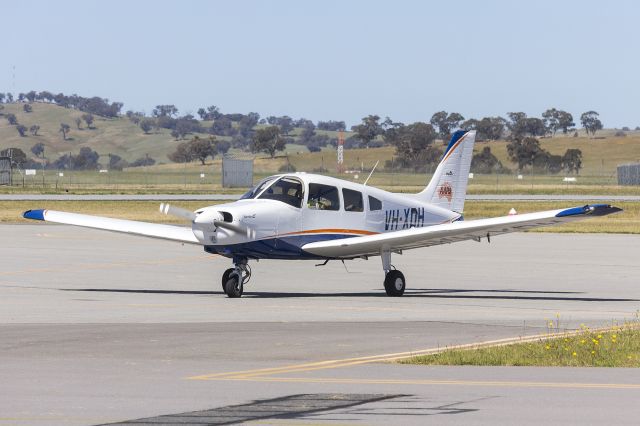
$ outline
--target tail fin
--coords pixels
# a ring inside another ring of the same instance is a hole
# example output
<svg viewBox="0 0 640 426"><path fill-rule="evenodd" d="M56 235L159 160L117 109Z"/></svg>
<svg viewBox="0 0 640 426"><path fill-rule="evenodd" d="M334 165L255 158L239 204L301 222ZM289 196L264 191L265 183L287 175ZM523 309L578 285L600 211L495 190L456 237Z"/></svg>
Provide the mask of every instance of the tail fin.
<svg viewBox="0 0 640 426"><path fill-rule="evenodd" d="M454 133L440 163L427 187L421 192L417 196L422 200L462 214L465 200L470 167L476 134L476 130L468 131L459 130Z"/></svg>

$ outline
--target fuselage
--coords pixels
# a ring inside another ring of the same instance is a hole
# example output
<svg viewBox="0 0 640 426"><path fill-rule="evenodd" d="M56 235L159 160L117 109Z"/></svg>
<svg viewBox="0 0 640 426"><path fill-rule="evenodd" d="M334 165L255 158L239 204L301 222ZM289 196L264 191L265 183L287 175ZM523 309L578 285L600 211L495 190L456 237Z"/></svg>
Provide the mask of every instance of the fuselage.
<svg viewBox="0 0 640 426"><path fill-rule="evenodd" d="M268 177L237 201L208 207L196 211L197 217L194 223L194 233L205 245L206 251L232 257L287 259L319 258L301 249L302 245L313 242L390 232L415 227L423 227L460 220L461 214L424 202L412 194L399 194L345 180L315 174L295 173ZM232 231L213 225L213 219L221 219L250 230L250 235Z"/></svg>

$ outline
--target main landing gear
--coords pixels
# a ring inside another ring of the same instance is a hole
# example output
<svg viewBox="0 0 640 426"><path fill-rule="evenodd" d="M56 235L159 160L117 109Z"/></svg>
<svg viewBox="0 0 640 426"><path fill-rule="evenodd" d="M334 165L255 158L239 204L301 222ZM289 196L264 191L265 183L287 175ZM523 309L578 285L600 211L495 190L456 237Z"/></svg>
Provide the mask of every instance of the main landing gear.
<svg viewBox="0 0 640 426"><path fill-rule="evenodd" d="M382 251L381 255L385 276L384 285L387 295L391 297L398 297L402 296L405 290L406 284L404 276L400 271L395 269L390 263L391 257L391 251Z"/></svg>
<svg viewBox="0 0 640 426"><path fill-rule="evenodd" d="M235 258L233 260L235 267L226 270L222 276L222 289L229 298L238 298L242 296L243 292L243 286L249 282L251 277L251 269L248 264L247 258Z"/></svg>

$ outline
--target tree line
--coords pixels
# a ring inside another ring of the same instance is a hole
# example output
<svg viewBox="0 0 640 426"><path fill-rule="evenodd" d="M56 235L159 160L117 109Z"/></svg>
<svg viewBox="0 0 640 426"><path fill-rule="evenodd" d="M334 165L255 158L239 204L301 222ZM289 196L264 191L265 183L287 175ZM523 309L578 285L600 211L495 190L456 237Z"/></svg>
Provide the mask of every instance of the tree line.
<svg viewBox="0 0 640 426"><path fill-rule="evenodd" d="M562 156L554 156L542 149L537 138L553 136L559 132L568 135L577 131L573 114L551 107L538 117L530 117L523 112L508 112L505 118L499 116L467 119L457 112L438 111L432 115L429 121L406 124L394 121L387 116L383 121L378 115L368 115L351 128L352 134L345 142L345 148L372 147L391 145L396 147L396 157L389 168L421 169L437 162L442 151L435 142L439 139L446 142L455 129L476 130L478 141L507 140L509 156L519 171L526 167L533 167L555 173L561 169L579 171L579 153L569 151ZM130 110L123 114L146 135L165 128L178 143L175 150L167 156L172 161L181 162L199 160L225 153L231 148L254 152L263 152L273 157L289 143L303 144L312 152L320 151L324 146L337 146L337 136L325 132L346 131L345 121L331 120L314 122L305 118L294 119L288 116L270 116L262 118L258 113L223 113L215 104L197 109L198 120L193 114L180 115L177 106L170 104L156 105L150 115ZM10 93L0 93L0 102L24 102L23 109L27 114L32 111L31 102L45 102L86 112L74 120L77 129L95 129L94 114L106 118L120 117L123 104L98 97L85 98L74 94L69 96L59 93L29 91L18 94L17 99ZM506 172L508 168L498 162L489 150L483 149L474 160L474 167L479 170ZM603 126L596 111L587 111L580 116L580 122L588 135L594 136ZM33 125L29 128L18 123L15 114L6 114L6 118L22 137L37 136L41 126ZM110 159L110 167L115 167L148 164L152 159L146 157L129 164L114 154ZM63 140L69 140L72 125L61 122L58 130ZM77 165L93 164L86 151ZM72 158L60 158L58 164L75 164Z"/></svg>

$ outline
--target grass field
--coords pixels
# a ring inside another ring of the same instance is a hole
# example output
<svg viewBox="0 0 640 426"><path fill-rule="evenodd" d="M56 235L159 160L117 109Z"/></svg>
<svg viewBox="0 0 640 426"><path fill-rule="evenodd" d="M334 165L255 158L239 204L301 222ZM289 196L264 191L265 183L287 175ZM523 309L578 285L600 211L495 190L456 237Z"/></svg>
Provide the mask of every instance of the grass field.
<svg viewBox="0 0 640 426"><path fill-rule="evenodd" d="M43 208L119 218L163 223L186 224L186 222L174 217L160 214L158 210L160 202L148 201L45 201L41 202L29 201L0 201L0 222L13 223L33 223L33 221L22 219L22 213L26 210ZM538 228L537 232L585 233L590 232L640 234L640 202L622 202L615 205L624 208L624 212L604 217L599 217L577 222L545 228ZM528 212L558 209L582 205L578 202L490 202L468 201L465 206L465 219L472 219L507 215L511 208L515 208L520 214ZM201 201L183 201L172 203L178 206L193 210L213 203Z"/></svg>
<svg viewBox="0 0 640 426"><path fill-rule="evenodd" d="M550 334L549 338L542 338L536 341L506 345L466 349L453 349L430 355L416 357L399 361L403 364L426 365L462 365L485 366L550 366L573 367L640 367L640 324L637 320L605 330L592 330L584 326L576 333Z"/></svg>

